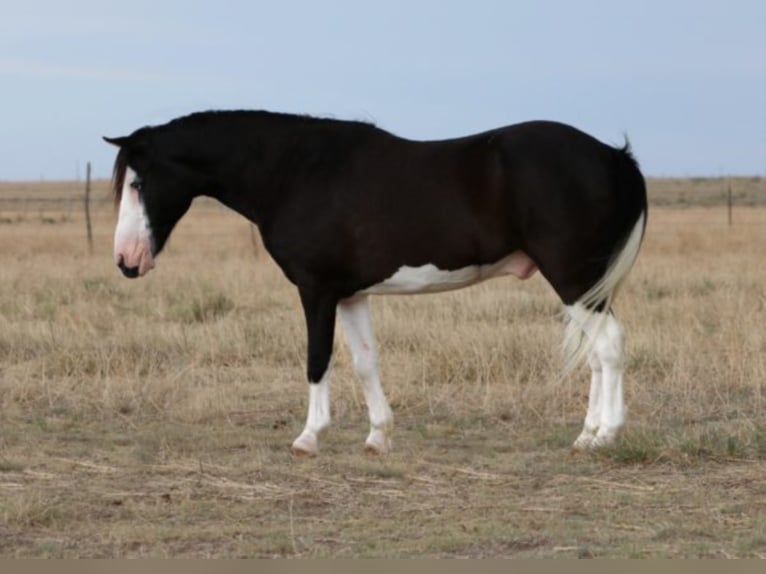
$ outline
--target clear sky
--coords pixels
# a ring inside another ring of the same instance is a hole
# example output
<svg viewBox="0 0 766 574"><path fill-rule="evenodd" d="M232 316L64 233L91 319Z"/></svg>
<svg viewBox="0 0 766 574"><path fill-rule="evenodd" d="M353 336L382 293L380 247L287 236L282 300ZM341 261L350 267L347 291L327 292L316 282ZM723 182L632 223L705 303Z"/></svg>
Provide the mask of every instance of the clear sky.
<svg viewBox="0 0 766 574"><path fill-rule="evenodd" d="M601 0L270 0L150 0L4 0L0 9L0 180L70 179L83 174L85 161L93 161L95 176L108 177L115 152L99 136L126 135L135 129L203 109L251 108L370 120L393 133L416 139L448 138L530 119L553 119L570 123L609 143L621 144L626 132L647 175L693 176L766 173L766 0Z"/></svg>

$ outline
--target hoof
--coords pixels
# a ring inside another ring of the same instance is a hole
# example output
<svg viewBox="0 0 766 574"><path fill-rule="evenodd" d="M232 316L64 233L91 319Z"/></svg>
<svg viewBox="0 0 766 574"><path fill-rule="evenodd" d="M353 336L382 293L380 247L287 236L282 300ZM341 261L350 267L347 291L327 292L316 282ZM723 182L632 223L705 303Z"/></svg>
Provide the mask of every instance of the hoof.
<svg viewBox="0 0 766 574"><path fill-rule="evenodd" d="M592 449L596 440L597 428L587 428L586 426L577 438L572 446L571 450L572 454L579 453Z"/></svg>
<svg viewBox="0 0 766 574"><path fill-rule="evenodd" d="M598 449L614 445L618 440L620 432L618 428L617 430L602 431L600 430L596 433L589 430L584 430L574 443L570 450L570 454L574 455L589 451L594 451Z"/></svg>
<svg viewBox="0 0 766 574"><path fill-rule="evenodd" d="M307 434L301 434L293 443L290 448L291 454L297 457L316 457L319 451L317 440L315 436Z"/></svg>
<svg viewBox="0 0 766 574"><path fill-rule="evenodd" d="M391 444L384 431L380 429L373 429L365 442L365 452L369 455L373 455L378 456L387 454L390 450Z"/></svg>
<svg viewBox="0 0 766 574"><path fill-rule="evenodd" d="M387 454L388 450L384 448L382 448L378 445L366 444L365 447L365 454L372 456L381 456Z"/></svg>
<svg viewBox="0 0 766 574"><path fill-rule="evenodd" d="M618 442L619 434L619 430L614 430L616 431L600 432L595 437L590 446L591 449L596 449L613 446Z"/></svg>
<svg viewBox="0 0 766 574"><path fill-rule="evenodd" d="M317 453L295 446L291 446L289 450L292 455L296 457L316 457Z"/></svg>
<svg viewBox="0 0 766 574"><path fill-rule="evenodd" d="M570 449L569 453L570 457L576 457L581 455L585 453L585 449L576 445L573 445Z"/></svg>

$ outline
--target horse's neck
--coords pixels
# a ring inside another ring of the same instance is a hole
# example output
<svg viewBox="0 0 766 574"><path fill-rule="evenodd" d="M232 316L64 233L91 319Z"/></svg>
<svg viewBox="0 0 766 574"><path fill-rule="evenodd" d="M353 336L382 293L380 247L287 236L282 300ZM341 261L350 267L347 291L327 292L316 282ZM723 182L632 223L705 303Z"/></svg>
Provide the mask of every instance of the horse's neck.
<svg viewBox="0 0 766 574"><path fill-rule="evenodd" d="M280 189L289 184L290 174L281 174L278 182L274 177L275 171L272 166L264 162L256 160L249 161L245 159L243 163L247 164L244 168L231 170L239 175L233 178L218 178L219 184L215 193L211 195L225 205L261 227L268 224L272 215L280 203L279 199Z"/></svg>

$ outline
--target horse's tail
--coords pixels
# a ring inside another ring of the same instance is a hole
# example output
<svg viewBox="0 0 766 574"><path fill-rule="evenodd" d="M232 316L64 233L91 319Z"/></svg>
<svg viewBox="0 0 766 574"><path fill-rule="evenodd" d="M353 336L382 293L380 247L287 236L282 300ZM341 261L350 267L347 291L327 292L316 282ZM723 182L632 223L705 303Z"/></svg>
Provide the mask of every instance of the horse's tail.
<svg viewBox="0 0 766 574"><path fill-rule="evenodd" d="M645 183L637 164L630 151L629 142L622 148L614 151L617 155L616 184L620 203L625 219L622 225L627 231L612 257L604 275L572 305L567 307L566 325L562 347L565 374L571 372L589 354L593 342L604 326L604 320L611 309L612 304L619 289L636 260L646 228L647 210L647 203ZM582 337L587 331L588 337Z"/></svg>

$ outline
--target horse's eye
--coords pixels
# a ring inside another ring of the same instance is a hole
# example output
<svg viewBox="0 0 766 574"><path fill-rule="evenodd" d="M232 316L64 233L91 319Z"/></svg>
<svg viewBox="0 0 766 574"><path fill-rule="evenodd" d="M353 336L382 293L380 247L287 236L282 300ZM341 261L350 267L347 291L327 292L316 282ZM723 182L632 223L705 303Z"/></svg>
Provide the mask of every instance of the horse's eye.
<svg viewBox="0 0 766 574"><path fill-rule="evenodd" d="M142 182L140 179L136 178L131 181L129 185L133 189L140 192L142 189Z"/></svg>

